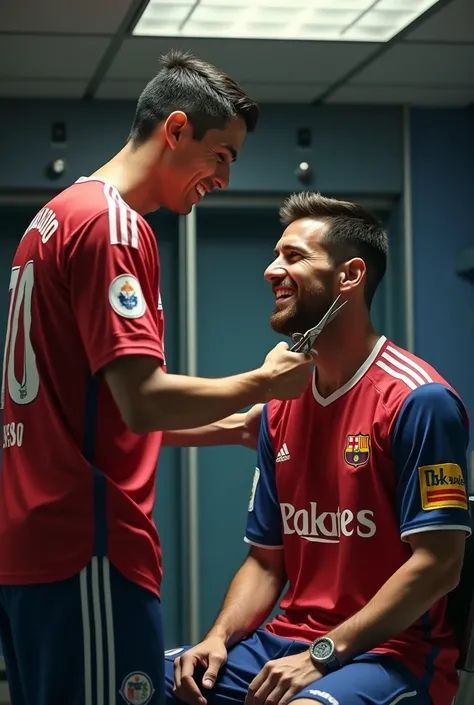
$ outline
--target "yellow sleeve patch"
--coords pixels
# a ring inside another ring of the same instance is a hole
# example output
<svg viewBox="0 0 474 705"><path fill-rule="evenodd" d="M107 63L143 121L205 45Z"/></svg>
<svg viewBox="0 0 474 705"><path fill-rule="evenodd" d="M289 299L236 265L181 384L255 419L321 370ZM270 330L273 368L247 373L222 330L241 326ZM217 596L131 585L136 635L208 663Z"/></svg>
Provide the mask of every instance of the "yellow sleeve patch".
<svg viewBox="0 0 474 705"><path fill-rule="evenodd" d="M425 510L430 510L442 508L458 508L468 510L468 504L466 488L461 467L456 464L448 463L446 464L431 465L423 466L418 468L422 508Z"/></svg>

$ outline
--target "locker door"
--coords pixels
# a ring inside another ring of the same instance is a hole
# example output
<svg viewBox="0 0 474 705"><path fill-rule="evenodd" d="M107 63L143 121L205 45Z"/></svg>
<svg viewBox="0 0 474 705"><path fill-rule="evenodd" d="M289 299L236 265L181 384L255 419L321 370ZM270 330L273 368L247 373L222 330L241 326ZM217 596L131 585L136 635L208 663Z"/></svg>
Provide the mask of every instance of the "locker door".
<svg viewBox="0 0 474 705"><path fill-rule="evenodd" d="M162 598L165 640L165 648L170 648L182 641L183 597L183 589L181 577L181 556L180 487L180 449L162 448L158 466L156 502L154 512L154 517L162 542L164 573L162 591ZM161 294L165 317L165 348L167 368L170 373L178 373L178 338L179 334L178 275L179 216L168 212L159 211L146 217L157 237L160 257L161 275Z"/></svg>
<svg viewBox="0 0 474 705"><path fill-rule="evenodd" d="M267 353L281 338L271 330L269 316L273 308L273 296L269 285L263 278L264 269L272 259L272 252L281 230L275 211L251 212L203 209L197 212L197 249L198 373L203 376L218 377L236 373L259 366ZM204 635L217 613L230 580L246 554L247 547L243 540L250 489L256 457L254 452L240 447L228 448L199 449L199 474L200 616L200 633Z"/></svg>

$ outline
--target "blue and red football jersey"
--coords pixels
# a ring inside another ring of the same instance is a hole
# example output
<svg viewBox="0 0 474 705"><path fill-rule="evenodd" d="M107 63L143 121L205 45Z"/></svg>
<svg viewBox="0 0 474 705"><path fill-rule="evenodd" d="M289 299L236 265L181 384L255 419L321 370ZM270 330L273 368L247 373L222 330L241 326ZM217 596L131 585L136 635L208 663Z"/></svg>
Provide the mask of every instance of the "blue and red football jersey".
<svg viewBox="0 0 474 705"><path fill-rule="evenodd" d="M103 367L121 356L138 354L156 357L164 367L164 320L159 291L159 259L155 235L145 220L125 203L115 188L99 179L81 179L43 207L24 233L11 266L10 302L2 382L3 412L3 445L0 481L0 584L22 584L59 581L78 573L94 555L105 555L125 577L158 594L162 571L161 548L152 513L155 497L156 468L162 433L136 435L127 428L100 372Z"/></svg>
<svg viewBox="0 0 474 705"><path fill-rule="evenodd" d="M412 554L407 538L413 533L445 529L471 532L468 506L466 457L469 433L466 409L452 388L426 363L381 337L369 358L349 382L327 398L321 397L314 382L297 401L271 402L264 409L259 442L258 460L249 507L246 542L259 546L284 550L289 588L279 605L284 612L272 619L265 629L281 637L312 641L357 613ZM403 660L421 678L431 678L431 691L434 705L451 700L457 688L456 660L458 655L452 630L446 620L446 598L442 599L412 627L374 650Z"/></svg>

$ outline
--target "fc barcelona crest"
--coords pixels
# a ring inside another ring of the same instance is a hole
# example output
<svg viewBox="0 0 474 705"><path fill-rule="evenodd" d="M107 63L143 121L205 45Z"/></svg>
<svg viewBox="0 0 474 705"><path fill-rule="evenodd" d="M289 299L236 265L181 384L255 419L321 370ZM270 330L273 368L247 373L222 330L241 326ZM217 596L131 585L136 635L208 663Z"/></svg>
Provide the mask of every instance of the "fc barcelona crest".
<svg viewBox="0 0 474 705"><path fill-rule="evenodd" d="M346 463L354 467L358 467L364 465L368 462L370 455L370 435L358 434L356 435L348 435L346 441L346 445L344 453L344 458Z"/></svg>

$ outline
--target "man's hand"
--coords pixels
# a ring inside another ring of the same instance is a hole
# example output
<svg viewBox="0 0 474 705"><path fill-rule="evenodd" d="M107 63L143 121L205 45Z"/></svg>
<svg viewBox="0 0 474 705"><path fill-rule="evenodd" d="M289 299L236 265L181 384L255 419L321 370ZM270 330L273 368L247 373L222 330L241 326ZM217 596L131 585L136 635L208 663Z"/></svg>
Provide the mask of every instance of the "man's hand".
<svg viewBox="0 0 474 705"><path fill-rule="evenodd" d="M323 673L313 662L308 649L302 653L278 659L273 661L269 661L251 683L248 690L245 705L285 705L296 694L313 682L323 677Z"/></svg>
<svg viewBox="0 0 474 705"><path fill-rule="evenodd" d="M244 424L242 432L242 445L251 449L257 449L258 445L258 440L260 428L261 417L264 406L263 404L256 404L247 411L244 415Z"/></svg>
<svg viewBox="0 0 474 705"><path fill-rule="evenodd" d="M202 681L203 688L210 689L214 686L219 670L227 659L227 650L221 638L211 637L185 652L174 660L174 687L173 692L176 697L190 705L206 705L207 701L201 693L195 679L195 670L200 667L205 669Z"/></svg>
<svg viewBox="0 0 474 705"><path fill-rule="evenodd" d="M281 341L268 353L263 364L260 369L268 380L268 387L267 400L275 399L282 400L297 399L307 386L314 364L314 358L311 354L291 352L287 343Z"/></svg>

